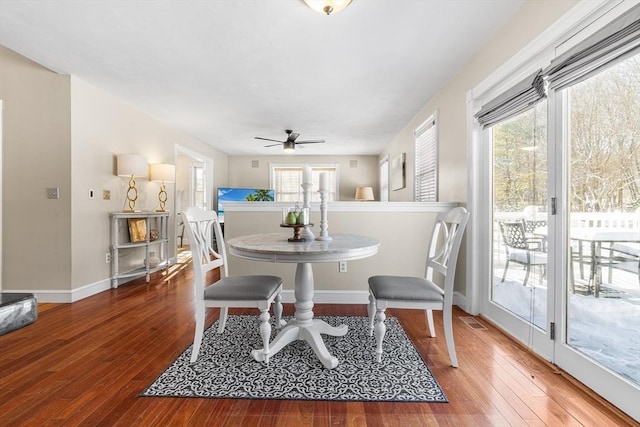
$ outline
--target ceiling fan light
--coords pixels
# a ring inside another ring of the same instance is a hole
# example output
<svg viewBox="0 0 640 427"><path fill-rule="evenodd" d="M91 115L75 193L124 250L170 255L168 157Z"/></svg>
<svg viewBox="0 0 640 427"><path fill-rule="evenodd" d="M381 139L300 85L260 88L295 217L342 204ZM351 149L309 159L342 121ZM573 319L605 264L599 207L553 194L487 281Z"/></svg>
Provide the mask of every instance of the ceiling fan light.
<svg viewBox="0 0 640 427"><path fill-rule="evenodd" d="M334 14L346 8L350 4L352 0L304 0L305 3L312 9L320 13L328 15Z"/></svg>
<svg viewBox="0 0 640 427"><path fill-rule="evenodd" d="M287 153L293 153L295 150L295 143L290 141L285 141L283 144L284 152Z"/></svg>

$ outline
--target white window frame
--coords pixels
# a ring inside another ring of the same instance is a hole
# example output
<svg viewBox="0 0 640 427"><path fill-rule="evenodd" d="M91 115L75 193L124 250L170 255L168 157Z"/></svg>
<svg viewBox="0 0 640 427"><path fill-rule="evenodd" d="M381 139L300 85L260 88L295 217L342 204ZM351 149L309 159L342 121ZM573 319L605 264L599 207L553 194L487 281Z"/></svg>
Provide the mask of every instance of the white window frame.
<svg viewBox="0 0 640 427"><path fill-rule="evenodd" d="M434 202L438 200L438 115L436 111L419 126L414 130L414 144L415 148L414 165L414 201L419 202ZM419 183L426 182L426 189Z"/></svg>
<svg viewBox="0 0 640 427"><path fill-rule="evenodd" d="M380 202L388 202L390 198L389 177L389 154L386 154L380 161L379 176L380 188L379 186L380 198Z"/></svg>
<svg viewBox="0 0 640 427"><path fill-rule="evenodd" d="M320 195L317 191L319 187L319 172L330 172L329 183L330 187L328 201L334 201L339 200L339 164L335 163L291 163L289 164L270 164L270 188L275 190L275 201L283 201L280 195L275 180L275 174L277 169L288 169L298 171L300 176L299 180L301 184L304 167L309 166L312 170L313 184L311 194L311 202L320 202ZM303 188L300 186L296 201L303 202ZM333 170L334 178L331 178L331 170Z"/></svg>
<svg viewBox="0 0 640 427"><path fill-rule="evenodd" d="M207 194L207 170L205 162L199 162L190 164L190 180L189 187L190 191L189 198L189 206L194 206L206 210L209 204ZM202 204L196 204L199 180L202 187ZM202 170L200 179L198 179L197 170Z"/></svg>

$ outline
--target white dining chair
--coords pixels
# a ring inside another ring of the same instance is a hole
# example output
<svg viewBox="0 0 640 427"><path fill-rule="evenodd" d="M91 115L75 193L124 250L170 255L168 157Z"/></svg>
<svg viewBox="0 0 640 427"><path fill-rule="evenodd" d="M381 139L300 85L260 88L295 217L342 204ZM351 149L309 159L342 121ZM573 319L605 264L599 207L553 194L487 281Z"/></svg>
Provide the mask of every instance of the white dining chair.
<svg viewBox="0 0 640 427"><path fill-rule="evenodd" d="M193 207L181 212L192 255L195 293L196 321L191 363L196 361L201 347L205 323L205 308L216 307L220 308L219 322L217 333L224 333L229 307L250 308L258 308L261 313L259 330L266 356L264 361L268 364L268 353L271 330L269 308L273 302L277 329L286 324L282 319L281 289L283 281L280 277L269 275L249 275L228 277L228 273L226 249L221 229L216 212ZM220 279L211 284L207 284L208 273L218 267ZM214 232L218 251L213 249L212 240Z"/></svg>
<svg viewBox="0 0 640 427"><path fill-rule="evenodd" d="M386 316L384 311L388 308L424 309L431 337L436 337L433 321L433 310L442 310L445 338L452 366L458 368L453 336L452 313L452 303L455 272L460 245L469 216L468 211L462 207L457 207L447 212L437 215L428 251L424 277L377 275L369 278L369 300L368 311L370 323L370 335L376 334L376 361L381 362L383 350L383 342L386 330L385 322ZM434 281L434 271L443 276L443 288Z"/></svg>

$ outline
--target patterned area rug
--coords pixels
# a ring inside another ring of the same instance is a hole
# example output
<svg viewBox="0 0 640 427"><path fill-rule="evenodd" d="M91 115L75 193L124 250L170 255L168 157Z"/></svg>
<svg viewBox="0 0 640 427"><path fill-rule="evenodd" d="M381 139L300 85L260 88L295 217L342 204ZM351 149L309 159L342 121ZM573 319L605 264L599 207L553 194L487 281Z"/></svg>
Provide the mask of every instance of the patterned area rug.
<svg viewBox="0 0 640 427"><path fill-rule="evenodd" d="M349 332L343 337L323 336L328 349L340 362L334 370L325 369L306 342L297 341L287 346L271 358L267 365L254 361L249 349L262 347L258 331L258 316L229 316L225 332L221 335L215 333L217 321L206 331L197 362L190 365L191 346L186 350L143 392L141 396L277 399L360 401L448 402L440 386L407 336L396 318L390 317L386 320L387 330L384 343L384 355L381 363L375 362L375 337L368 337L368 319L364 317L336 316L317 316L331 325L348 324ZM278 332L274 328L273 337Z"/></svg>

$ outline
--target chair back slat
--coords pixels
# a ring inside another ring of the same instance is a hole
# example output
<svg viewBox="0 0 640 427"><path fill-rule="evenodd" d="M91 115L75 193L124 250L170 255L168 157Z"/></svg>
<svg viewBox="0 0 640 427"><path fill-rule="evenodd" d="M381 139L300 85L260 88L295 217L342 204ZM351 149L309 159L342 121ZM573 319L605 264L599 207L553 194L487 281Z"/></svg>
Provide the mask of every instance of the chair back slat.
<svg viewBox="0 0 640 427"><path fill-rule="evenodd" d="M445 276L444 287L445 299L452 299L454 280L459 251L461 244L465 228L470 214L464 207L457 207L447 212L438 214L436 220L433 231L429 248L426 266L425 277L433 282L433 271L437 272Z"/></svg>
<svg viewBox="0 0 640 427"><path fill-rule="evenodd" d="M525 233L531 234L535 232L537 228L538 229L547 226L547 220L536 220L524 219L524 229Z"/></svg>
<svg viewBox="0 0 640 427"><path fill-rule="evenodd" d="M526 250L529 248L526 237L524 224L523 221L500 221L499 225L504 242L507 247Z"/></svg>
<svg viewBox="0 0 640 427"><path fill-rule="evenodd" d="M197 295L202 295L206 286L206 276L209 271L220 267L220 278L227 277L228 273L226 250L221 229L217 215L214 211L206 211L193 207L182 212L183 219L185 223L185 227L191 250L194 269L194 284ZM217 250L213 248L213 238L215 234Z"/></svg>

